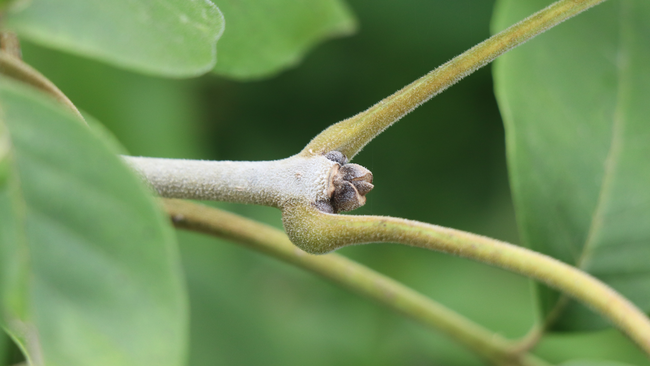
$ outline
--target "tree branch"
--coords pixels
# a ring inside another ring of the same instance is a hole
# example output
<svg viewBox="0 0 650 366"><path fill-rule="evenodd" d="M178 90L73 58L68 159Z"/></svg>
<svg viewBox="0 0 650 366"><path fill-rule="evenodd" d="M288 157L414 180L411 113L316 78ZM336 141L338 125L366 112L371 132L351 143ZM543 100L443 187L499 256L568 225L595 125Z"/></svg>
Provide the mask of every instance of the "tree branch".
<svg viewBox="0 0 650 366"><path fill-rule="evenodd" d="M319 275L345 287L354 293L365 296L378 302L427 326L434 328L462 344L487 361L497 365L543 366L548 364L530 355L513 352L512 343L436 302L397 282L340 255L332 254L321 256L311 255L295 247L284 233L272 227L220 210L180 200L163 199L164 206L176 227L196 231L230 240L254 250L259 251Z"/></svg>
<svg viewBox="0 0 650 366"><path fill-rule="evenodd" d="M305 251L312 253L324 253L349 245L374 242L394 242L458 255L501 267L540 281L584 303L610 320L632 338L650 356L650 320L631 303L606 285L586 273L552 258L517 246L465 232L407 220L385 217L359 216L338 216L331 213L353 208L353 204L338 205L336 190L340 197L355 198L358 205L363 204L367 185L373 179L370 175L352 170L341 175L346 179L329 179L325 188L319 183L312 192L327 192L328 196L288 195L291 199L264 199L265 191L281 197L294 189L289 183L302 172L300 165L285 164L291 169L280 169L277 175L262 173L256 182L254 173L244 172L246 178L263 189L257 194L254 187L241 197L233 193L219 193L214 197L231 201L268 204L282 209L284 224L292 241ZM561 0L471 49L359 115L328 128L309 143L301 153L286 160L307 162L324 157L339 164L331 166L343 172L348 158L355 154L375 136L411 110L475 70L512 48L557 24L605 0ZM174 197L197 198L209 198L205 194L210 179L193 178L191 173L183 170L182 164L175 167L173 162L165 161L162 165L150 170L141 170L147 179L183 191L182 195L169 194ZM322 182L326 175L333 177L332 171L321 170L312 182ZM267 179L277 179L276 183L266 183ZM229 179L226 174L216 175L224 179ZM228 192L234 188L226 182ZM272 189L266 191L267 184L273 185ZM166 189L157 189L165 196Z"/></svg>
<svg viewBox="0 0 650 366"><path fill-rule="evenodd" d="M365 204L365 196L372 188L372 174L366 169L356 164L349 164L341 153L333 152L328 154L308 157L296 155L283 160L250 162L242 161L205 161L135 157L123 157L157 192L160 196L170 198L183 198L257 204L281 208L290 205L316 206L323 211L332 213L352 210Z"/></svg>
<svg viewBox="0 0 650 366"><path fill-rule="evenodd" d="M490 38L458 56L363 112L331 126L319 134L297 155L288 159L303 159L323 156L329 154L340 154L342 159L332 159L344 165L372 139L410 111L502 54L560 23L605 0L561 0ZM211 197L224 197L228 201L267 204L277 207L277 202L283 201L282 196L292 196L293 187L286 185L280 185L279 181L290 182L290 177L277 174L278 184L272 190L277 197L260 199L267 187L261 179L254 182L260 186L258 193L254 186L239 195L222 193L212 195L205 190L211 186L218 190L220 186L229 187L229 181L222 182L216 179L225 179L229 176L216 171L225 165L202 163L204 168L213 170L191 170L197 179L189 175L190 171L182 167L171 159L160 159L155 162L157 169L137 169L164 196L167 191L170 197L193 199L216 199ZM336 204L336 198L332 196L321 209L328 212L346 211L361 206L365 201L363 190L353 183L358 179L350 179L353 188L344 183L347 192L340 192L347 200L354 198L355 203ZM301 172L296 170L285 172L294 175ZM314 202L313 196L303 200ZM216 177L213 181L201 178ZM181 164L189 165L187 160Z"/></svg>
<svg viewBox="0 0 650 366"><path fill-rule="evenodd" d="M308 204L327 199L329 182L332 171L339 164L322 156L310 158L293 157L282 160L249 162L245 161L206 161L135 157L124 157L125 160L153 186L160 196L171 198L185 198L265 205L280 208L290 202Z"/></svg>

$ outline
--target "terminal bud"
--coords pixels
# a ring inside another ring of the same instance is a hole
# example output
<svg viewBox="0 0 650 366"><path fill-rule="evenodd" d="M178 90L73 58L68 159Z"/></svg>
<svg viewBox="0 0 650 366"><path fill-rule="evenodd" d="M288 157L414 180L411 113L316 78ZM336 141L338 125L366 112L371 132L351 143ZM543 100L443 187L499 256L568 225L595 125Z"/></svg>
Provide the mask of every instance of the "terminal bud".
<svg viewBox="0 0 650 366"><path fill-rule="evenodd" d="M341 153L337 151L333 151L324 155L329 159L340 164L334 167L330 175L329 190L330 198L329 202L321 202L317 203L317 207L322 211L330 213L335 213L353 210L364 205L366 201L365 195L373 189L373 175L369 170L362 166L357 164L347 163L348 159Z"/></svg>

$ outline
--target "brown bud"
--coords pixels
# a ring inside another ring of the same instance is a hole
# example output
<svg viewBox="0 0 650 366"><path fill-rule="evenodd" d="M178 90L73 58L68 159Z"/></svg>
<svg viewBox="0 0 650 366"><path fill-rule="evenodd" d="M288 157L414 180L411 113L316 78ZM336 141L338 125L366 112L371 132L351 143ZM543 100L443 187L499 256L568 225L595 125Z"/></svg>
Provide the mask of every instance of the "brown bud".
<svg viewBox="0 0 650 366"><path fill-rule="evenodd" d="M367 169L357 164L348 164L345 156L339 152L335 151L327 153L326 157L331 160L339 163L339 166L334 168L330 177L329 193L331 198L329 202L318 202L317 207L322 211L332 213L336 213L344 211L350 211L362 206L366 203L366 199L365 195L374 187L372 183L373 177L372 173Z"/></svg>

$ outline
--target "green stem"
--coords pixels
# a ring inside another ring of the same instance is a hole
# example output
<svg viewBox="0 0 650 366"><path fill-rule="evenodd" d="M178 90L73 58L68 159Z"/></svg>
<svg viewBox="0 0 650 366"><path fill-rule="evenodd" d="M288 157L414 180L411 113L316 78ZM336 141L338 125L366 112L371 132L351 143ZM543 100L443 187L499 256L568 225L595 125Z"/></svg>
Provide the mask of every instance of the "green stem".
<svg viewBox="0 0 650 366"><path fill-rule="evenodd" d="M69 100L65 94L58 89L58 87L43 75L20 59L4 52L0 52L0 74L4 75L23 82L32 86L48 94L75 113L81 120L85 122L85 120L73 103Z"/></svg>
<svg viewBox="0 0 650 366"><path fill-rule="evenodd" d="M334 150L342 152L350 159L375 137L406 114L470 74L494 60L499 56L531 39L537 35L582 12L606 0L561 0L538 12L470 49L410 84L363 112L331 126L314 138L304 149L301 154L306 156L322 154Z"/></svg>
<svg viewBox="0 0 650 366"><path fill-rule="evenodd" d="M334 215L321 212L313 207L296 205L284 208L283 213L284 224L291 241L305 251L312 253L324 253L349 245L378 242L391 242L453 254L497 266L542 282L585 304L609 320L628 335L646 354L650 355L650 320L635 305L608 286L583 271L548 256L514 245L478 235L438 226L414 221L389 217Z"/></svg>
<svg viewBox="0 0 650 366"><path fill-rule="evenodd" d="M264 253L322 276L356 293L372 299L423 324L439 330L467 347L484 359L496 365L544 366L546 363L526 353L518 354L513 353L511 342L471 321L438 303L391 279L337 254L318 256L311 255L295 247L282 231L230 213L185 201L177 200L163 199L166 210L176 227L201 232L223 238L242 244L247 247Z"/></svg>

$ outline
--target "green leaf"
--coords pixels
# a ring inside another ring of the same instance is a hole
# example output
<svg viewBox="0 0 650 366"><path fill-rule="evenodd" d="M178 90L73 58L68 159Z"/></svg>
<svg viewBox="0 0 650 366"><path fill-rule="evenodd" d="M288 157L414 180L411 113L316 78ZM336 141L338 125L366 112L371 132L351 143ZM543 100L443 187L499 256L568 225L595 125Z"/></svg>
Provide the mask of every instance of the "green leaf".
<svg viewBox="0 0 650 366"><path fill-rule="evenodd" d="M295 66L302 58L305 53L317 43L327 38L351 34L357 28L352 13L342 0L214 0L222 11L227 22L227 27L222 39L219 43L219 58L214 72L223 75L240 79L252 79L268 76L278 72L285 68Z"/></svg>
<svg viewBox="0 0 650 366"><path fill-rule="evenodd" d="M23 86L0 78L0 102L3 120L8 129L11 143L9 177L0 189L0 261L9 286L2 289L2 298L7 310L3 315L11 333L17 338L32 361L54 366L99 365L183 365L185 360L188 321L186 297L174 235L159 207L139 181L105 142L74 117L50 100ZM7 267L15 268L6 277Z"/></svg>
<svg viewBox="0 0 650 366"><path fill-rule="evenodd" d="M522 237L528 246L583 269L613 287L646 312L650 311L650 170L650 102L650 1L617 0L607 2L561 25L499 59L494 68L497 96L505 124L510 178ZM572 302L560 309L560 316L555 323L555 330L587 330L607 327L606 322L582 306ZM494 26L498 30L549 4L551 0L499 0L495 13ZM546 314L557 305L558 294L542 288L539 296Z"/></svg>
<svg viewBox="0 0 650 366"><path fill-rule="evenodd" d="M4 20L7 27L16 31L19 35L42 45L97 59L114 65L149 74L177 77L194 76L207 72L214 67L216 60L215 45L224 28L223 18L218 8L208 0L32 0L28 6L12 7Z"/></svg>

